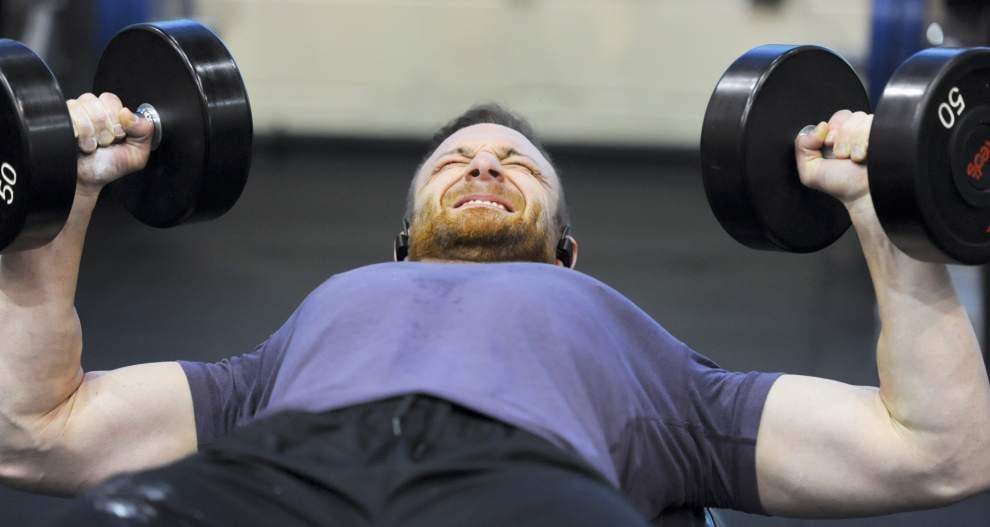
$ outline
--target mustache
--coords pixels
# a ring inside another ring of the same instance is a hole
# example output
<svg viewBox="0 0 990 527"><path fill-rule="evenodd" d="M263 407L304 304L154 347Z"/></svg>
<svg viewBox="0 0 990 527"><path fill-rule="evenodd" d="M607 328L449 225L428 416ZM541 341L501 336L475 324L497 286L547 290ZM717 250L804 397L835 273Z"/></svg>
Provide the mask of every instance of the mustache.
<svg viewBox="0 0 990 527"><path fill-rule="evenodd" d="M521 208L518 205L523 201L520 196L512 192L503 185L469 183L453 189L453 187L447 190L442 199L442 204L446 207L452 206L459 201L463 197L475 194L482 194L494 196L509 203L515 209Z"/></svg>

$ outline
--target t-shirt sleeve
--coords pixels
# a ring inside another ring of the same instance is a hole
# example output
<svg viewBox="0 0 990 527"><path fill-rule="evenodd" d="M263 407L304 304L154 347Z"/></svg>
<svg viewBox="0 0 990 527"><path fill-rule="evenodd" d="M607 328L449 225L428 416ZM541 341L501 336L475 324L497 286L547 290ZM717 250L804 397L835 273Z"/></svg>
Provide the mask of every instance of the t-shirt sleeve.
<svg viewBox="0 0 990 527"><path fill-rule="evenodd" d="M685 379L687 383L685 411L692 437L697 446L696 460L699 470L689 483L693 488L685 489L690 501L698 505L735 509L758 514L765 514L758 495L755 458L757 434L765 402L770 389L780 373L726 371L709 359L685 347Z"/></svg>
<svg viewBox="0 0 990 527"><path fill-rule="evenodd" d="M251 418L267 404L277 367L277 352L272 342L274 338L269 338L252 352L210 363L202 362L178 361L187 377L192 395L197 433L197 442L200 447L214 443Z"/></svg>

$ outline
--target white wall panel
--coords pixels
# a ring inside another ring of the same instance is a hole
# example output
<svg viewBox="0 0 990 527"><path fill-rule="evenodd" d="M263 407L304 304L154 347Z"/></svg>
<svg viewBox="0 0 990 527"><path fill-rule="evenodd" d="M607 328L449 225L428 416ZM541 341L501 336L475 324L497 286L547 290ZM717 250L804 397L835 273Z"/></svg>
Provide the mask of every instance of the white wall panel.
<svg viewBox="0 0 990 527"><path fill-rule="evenodd" d="M198 15L222 34L243 69L251 95L258 132L332 133L365 136L416 136L425 134L475 101L497 100L529 117L544 136L559 140L616 143L695 145L708 97L723 69L743 51L761 43L815 42L835 48L855 62L863 58L869 39L869 0L784 0L780 9L755 9L745 0L468 0L203 0L198 3Z"/></svg>

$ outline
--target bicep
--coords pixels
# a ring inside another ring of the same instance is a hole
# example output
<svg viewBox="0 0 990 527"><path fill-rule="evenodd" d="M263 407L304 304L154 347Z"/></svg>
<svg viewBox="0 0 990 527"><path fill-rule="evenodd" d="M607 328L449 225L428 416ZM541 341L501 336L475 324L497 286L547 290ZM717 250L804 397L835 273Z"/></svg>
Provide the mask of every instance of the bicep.
<svg viewBox="0 0 990 527"><path fill-rule="evenodd" d="M772 387L767 397L757 438L756 457L758 489L763 506L769 514L810 517L831 517L880 514L917 506L927 501L917 480L926 461L911 449L907 431L889 416L877 388L854 386L831 380L784 374Z"/></svg>
<svg viewBox="0 0 990 527"><path fill-rule="evenodd" d="M51 456L47 456L46 464L53 464L51 473L63 481L49 482L45 486L65 489L70 492L91 487L118 473L141 470L163 465L196 452L196 432L192 398L188 382L182 369L176 362L137 365L106 372L88 372L79 390L59 409L61 425L51 431L58 436L51 443Z"/></svg>

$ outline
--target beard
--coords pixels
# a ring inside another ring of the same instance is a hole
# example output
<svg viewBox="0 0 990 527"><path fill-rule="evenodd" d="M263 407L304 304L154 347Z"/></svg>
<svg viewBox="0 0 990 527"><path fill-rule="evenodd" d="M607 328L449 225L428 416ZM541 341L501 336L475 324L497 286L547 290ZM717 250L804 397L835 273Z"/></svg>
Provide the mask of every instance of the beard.
<svg viewBox="0 0 990 527"><path fill-rule="evenodd" d="M509 216L501 211L480 207L459 211L455 216L449 208L438 209L434 203L427 203L415 214L410 231L410 246L409 259L413 261L428 259L479 262L499 262L522 261L556 263L555 243L557 237L542 207L537 203L522 213Z"/></svg>

